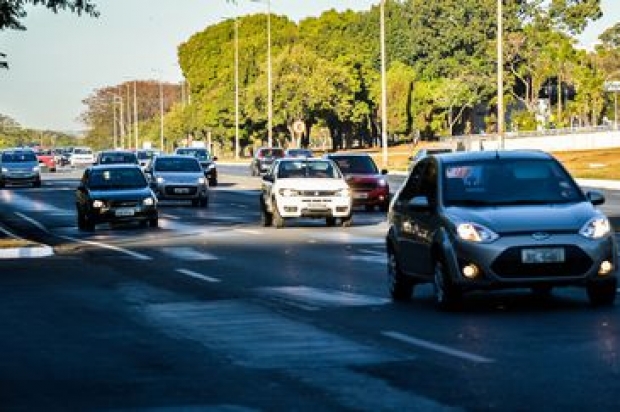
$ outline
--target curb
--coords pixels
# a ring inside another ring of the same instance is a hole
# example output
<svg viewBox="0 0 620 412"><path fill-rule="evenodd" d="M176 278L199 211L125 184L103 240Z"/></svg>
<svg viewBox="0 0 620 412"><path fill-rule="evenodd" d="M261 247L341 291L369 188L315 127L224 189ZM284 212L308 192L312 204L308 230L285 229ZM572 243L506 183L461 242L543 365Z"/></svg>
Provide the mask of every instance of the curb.
<svg viewBox="0 0 620 412"><path fill-rule="evenodd" d="M52 256L54 253L53 248L47 245L30 241L22 238L14 234L4 227L0 225L0 259L29 258L35 258ZM16 243L24 242L23 246L18 246L2 247L2 234Z"/></svg>

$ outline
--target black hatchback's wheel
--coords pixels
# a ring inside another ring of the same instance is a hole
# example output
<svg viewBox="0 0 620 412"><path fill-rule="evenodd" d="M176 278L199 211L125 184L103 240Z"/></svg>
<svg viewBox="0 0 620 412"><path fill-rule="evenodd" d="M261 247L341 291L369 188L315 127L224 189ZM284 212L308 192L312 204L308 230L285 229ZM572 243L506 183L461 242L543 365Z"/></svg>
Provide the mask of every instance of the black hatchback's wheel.
<svg viewBox="0 0 620 412"><path fill-rule="evenodd" d="M590 282L586 287L587 292L590 302L594 306L610 306L614 304L617 291L617 281L614 277L614 279L608 281Z"/></svg>
<svg viewBox="0 0 620 412"><path fill-rule="evenodd" d="M387 272L388 290L391 297L394 301L406 301L410 299L413 293L414 287L414 282L403 274L398 265L396 255L392 249L388 247L387 258Z"/></svg>
<svg viewBox="0 0 620 412"><path fill-rule="evenodd" d="M452 282L446 271L445 265L442 260L438 260L435 264L434 283L436 304L439 309L444 310L453 310L457 308L462 299L462 293Z"/></svg>
<svg viewBox="0 0 620 412"><path fill-rule="evenodd" d="M213 187L216 187L218 184L218 180L216 178L213 178L209 179L209 185Z"/></svg>

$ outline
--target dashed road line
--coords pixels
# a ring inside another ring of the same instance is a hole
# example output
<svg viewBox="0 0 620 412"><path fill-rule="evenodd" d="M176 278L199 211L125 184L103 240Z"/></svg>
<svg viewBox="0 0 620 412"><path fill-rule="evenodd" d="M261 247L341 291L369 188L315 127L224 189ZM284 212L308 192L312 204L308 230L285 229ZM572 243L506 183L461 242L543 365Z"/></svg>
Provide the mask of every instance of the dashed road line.
<svg viewBox="0 0 620 412"><path fill-rule="evenodd" d="M432 342L420 339L394 331L384 331L381 335L409 344L447 355L474 362L479 363L491 363L495 362L493 359L481 356Z"/></svg>
<svg viewBox="0 0 620 412"><path fill-rule="evenodd" d="M221 280L217 278L204 275L187 269L181 268L175 270L177 271L177 272L185 275L194 278L212 283L216 283L221 282Z"/></svg>

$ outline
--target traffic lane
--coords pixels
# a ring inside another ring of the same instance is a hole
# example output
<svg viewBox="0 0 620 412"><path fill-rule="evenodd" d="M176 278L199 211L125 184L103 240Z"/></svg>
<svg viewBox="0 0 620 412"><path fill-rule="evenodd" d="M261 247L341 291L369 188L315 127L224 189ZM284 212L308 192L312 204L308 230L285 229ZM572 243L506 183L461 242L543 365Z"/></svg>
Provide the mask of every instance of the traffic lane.
<svg viewBox="0 0 620 412"><path fill-rule="evenodd" d="M306 385L268 370L246 368L232 363L228 358L197 341L169 333L145 320L144 307L136 303L147 295L152 302L187 301L186 295L179 297L165 290L146 287L134 278L138 267L129 264L118 271L94 261L72 260L53 258L45 261L44 266L31 260L3 262L3 275L0 279L0 286L6 295L0 302L0 313L4 321L0 333L0 362L3 366L0 375L0 402L6 410L126 409L164 407L175 409L217 407L223 405L260 410L309 410L318 403L329 409L337 409L337 403L317 391L309 391Z"/></svg>

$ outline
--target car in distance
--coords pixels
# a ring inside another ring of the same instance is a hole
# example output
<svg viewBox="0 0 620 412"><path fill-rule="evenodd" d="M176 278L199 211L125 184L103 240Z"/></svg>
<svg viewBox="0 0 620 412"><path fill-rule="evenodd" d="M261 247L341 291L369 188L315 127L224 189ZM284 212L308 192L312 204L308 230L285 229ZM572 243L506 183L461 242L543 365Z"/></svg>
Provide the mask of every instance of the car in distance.
<svg viewBox="0 0 620 412"><path fill-rule="evenodd" d="M56 172L56 161L54 151L51 149L39 149L36 153L40 168L43 168L51 172Z"/></svg>
<svg viewBox="0 0 620 412"><path fill-rule="evenodd" d="M41 178L39 162L35 152L29 148L14 148L12 149L5 149L0 152L0 187L4 187L7 185L30 185L34 187L41 187Z"/></svg>
<svg viewBox="0 0 620 412"><path fill-rule="evenodd" d="M354 206L364 206L367 211L372 211L376 206L382 211L387 212L390 201L390 189L386 176L388 172L386 169L380 171L371 156L365 153L333 153L325 156L334 161L338 166L344 175L353 193L353 202Z"/></svg>
<svg viewBox="0 0 620 412"><path fill-rule="evenodd" d="M204 173L208 180L210 186L217 186L218 182L218 177L216 165L217 157L215 156L212 157L208 150L205 148L183 147L185 148L177 148L174 153L178 155L191 156L196 157L199 161L204 171Z"/></svg>
<svg viewBox="0 0 620 412"><path fill-rule="evenodd" d="M313 153L312 150L308 149L300 148L290 148L285 151L285 157L302 158L306 158L313 157Z"/></svg>
<svg viewBox="0 0 620 412"><path fill-rule="evenodd" d="M74 168L79 167L84 167L92 165L95 161L95 157L91 148L83 146L79 146L77 147L72 147L67 154L67 161L70 166Z"/></svg>
<svg viewBox="0 0 620 412"><path fill-rule="evenodd" d="M583 193L571 176L553 156L539 151L479 151L427 156L417 163L393 199L388 216L387 253L390 294L395 301L409 299L416 284L434 283L437 306L443 309L456 308L465 293L471 291L510 288L529 288L536 294L549 295L554 287L567 286L584 287L592 305L611 305L615 301L617 282L617 244L608 218L595 207L605 201L602 192L590 191Z"/></svg>
<svg viewBox="0 0 620 412"><path fill-rule="evenodd" d="M260 198L261 213L264 227L273 225L278 228L285 226L285 220L292 218L321 218L325 219L327 226L334 226L338 218L343 226L350 226L352 222L352 200L350 190L340 171L334 163L328 159L309 158L305 159L283 158L276 161L269 170L262 178L262 186Z"/></svg>
<svg viewBox="0 0 620 412"><path fill-rule="evenodd" d="M409 172L417 162L423 158L432 155L447 153L453 152L452 148L448 147L426 147L418 150L414 156L409 157L410 162L408 168Z"/></svg>
<svg viewBox="0 0 620 412"><path fill-rule="evenodd" d="M139 163L142 170L145 170L148 164L151 160L154 157L163 153L159 151L152 149L140 149L135 151L135 153Z"/></svg>
<svg viewBox="0 0 620 412"><path fill-rule="evenodd" d="M125 164L104 164L91 166L85 169L75 194L75 198L77 214L77 224L79 229L93 231L97 224L108 223L123 223L136 221L145 226L158 227L157 198L151 189L145 175L137 165Z"/></svg>
<svg viewBox="0 0 620 412"><path fill-rule="evenodd" d="M103 150L97 154L94 164L139 164L136 154L134 152L126 150Z"/></svg>
<svg viewBox="0 0 620 412"><path fill-rule="evenodd" d="M208 183L201 165L198 159L192 156L178 155L164 155L155 157L149 164L145 171L159 200L187 200L191 201L193 206L208 206L209 195L208 190Z"/></svg>
<svg viewBox="0 0 620 412"><path fill-rule="evenodd" d="M253 176L259 176L267 172L276 159L284 157L285 153L284 149L275 147L259 147L255 152L252 160L250 164L250 174Z"/></svg>

